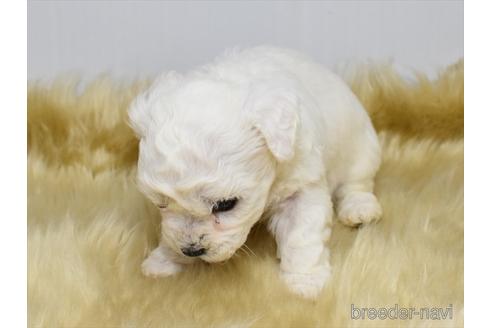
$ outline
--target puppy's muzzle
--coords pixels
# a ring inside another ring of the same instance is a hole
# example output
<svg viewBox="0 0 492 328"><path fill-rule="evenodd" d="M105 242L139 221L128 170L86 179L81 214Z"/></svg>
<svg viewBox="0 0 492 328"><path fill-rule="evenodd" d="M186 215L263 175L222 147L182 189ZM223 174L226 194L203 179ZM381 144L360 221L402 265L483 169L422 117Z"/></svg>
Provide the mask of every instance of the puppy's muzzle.
<svg viewBox="0 0 492 328"><path fill-rule="evenodd" d="M190 257L197 257L205 254L206 253L206 249L195 245L196 244L190 244L189 246L181 249L182 253L187 256Z"/></svg>

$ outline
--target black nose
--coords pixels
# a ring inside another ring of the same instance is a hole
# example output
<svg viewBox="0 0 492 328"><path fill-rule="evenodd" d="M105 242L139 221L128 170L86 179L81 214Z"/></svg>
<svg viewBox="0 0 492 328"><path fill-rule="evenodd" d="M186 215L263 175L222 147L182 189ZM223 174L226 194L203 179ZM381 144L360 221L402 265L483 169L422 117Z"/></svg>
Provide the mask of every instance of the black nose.
<svg viewBox="0 0 492 328"><path fill-rule="evenodd" d="M181 250L184 255L191 257L195 257L200 256L206 253L206 249L204 248L189 247L185 248L182 248Z"/></svg>

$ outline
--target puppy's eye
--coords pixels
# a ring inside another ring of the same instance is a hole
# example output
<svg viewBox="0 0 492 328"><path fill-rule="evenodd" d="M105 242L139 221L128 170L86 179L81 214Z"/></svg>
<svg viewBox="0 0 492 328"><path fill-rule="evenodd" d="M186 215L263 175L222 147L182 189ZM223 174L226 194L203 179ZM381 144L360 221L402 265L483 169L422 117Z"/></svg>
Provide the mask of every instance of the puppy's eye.
<svg viewBox="0 0 492 328"><path fill-rule="evenodd" d="M228 199L226 199L217 201L213 206L212 211L212 213L224 212L232 210L234 208L238 201L238 198L236 197Z"/></svg>
<svg viewBox="0 0 492 328"><path fill-rule="evenodd" d="M167 208L167 204L158 204L157 207L161 209L163 209Z"/></svg>

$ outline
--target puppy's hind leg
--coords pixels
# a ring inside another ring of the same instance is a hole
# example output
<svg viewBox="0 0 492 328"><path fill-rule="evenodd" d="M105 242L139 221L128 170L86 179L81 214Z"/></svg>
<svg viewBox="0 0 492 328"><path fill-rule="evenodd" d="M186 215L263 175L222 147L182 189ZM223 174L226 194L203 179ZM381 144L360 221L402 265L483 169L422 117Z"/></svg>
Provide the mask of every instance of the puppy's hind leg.
<svg viewBox="0 0 492 328"><path fill-rule="evenodd" d="M361 224L379 220L382 215L382 209L376 197L373 192L373 184L372 180L364 180L366 181L349 182L345 183L338 188L336 193L337 203L336 209L338 218L345 225L353 227L361 225Z"/></svg>
<svg viewBox="0 0 492 328"><path fill-rule="evenodd" d="M382 215L382 209L376 197L373 192L374 186L374 177L380 165L380 151L376 136L371 134L371 137L362 141L359 146L359 151L355 152L352 161L352 165L349 165L342 181L335 191L334 196L336 203L336 210L338 219L345 225L354 227L366 223L379 220Z"/></svg>

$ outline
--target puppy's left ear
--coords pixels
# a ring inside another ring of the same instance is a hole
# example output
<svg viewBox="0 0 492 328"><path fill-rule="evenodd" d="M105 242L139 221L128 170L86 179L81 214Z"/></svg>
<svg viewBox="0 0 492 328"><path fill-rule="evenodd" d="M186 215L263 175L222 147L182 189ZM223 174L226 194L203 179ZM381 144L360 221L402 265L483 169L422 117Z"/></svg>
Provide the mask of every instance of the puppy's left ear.
<svg viewBox="0 0 492 328"><path fill-rule="evenodd" d="M140 139L147 135L149 130L157 125L162 121L162 117L166 115L166 107L164 106L166 98L169 94L178 84L182 77L178 73L171 71L156 78L149 88L137 96L132 102L128 111L128 122Z"/></svg>
<svg viewBox="0 0 492 328"><path fill-rule="evenodd" d="M287 161L293 158L295 151L295 142L298 123L298 116L299 98L292 89L283 87L270 87L258 86L252 91L246 102L246 110L251 119L253 124L262 134L270 151L279 162Z"/></svg>

